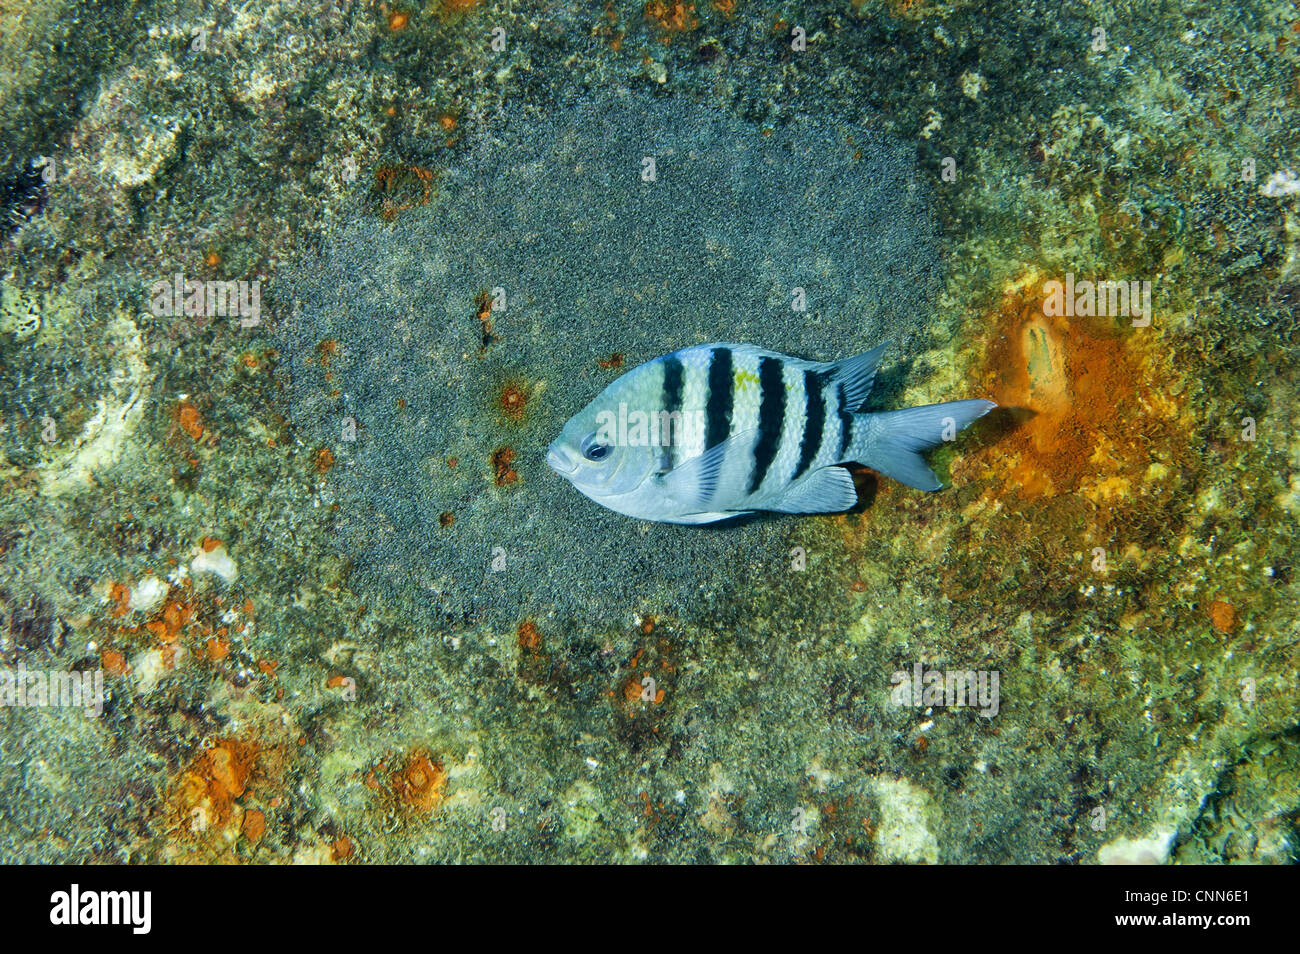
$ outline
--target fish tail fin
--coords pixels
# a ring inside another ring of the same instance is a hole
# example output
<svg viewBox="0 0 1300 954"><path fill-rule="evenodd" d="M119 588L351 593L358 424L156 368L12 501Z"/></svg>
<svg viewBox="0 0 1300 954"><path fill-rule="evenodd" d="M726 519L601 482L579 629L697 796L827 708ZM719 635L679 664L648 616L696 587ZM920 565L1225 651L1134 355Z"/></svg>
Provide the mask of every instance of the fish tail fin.
<svg viewBox="0 0 1300 954"><path fill-rule="evenodd" d="M848 449L848 460L860 464L913 488L929 491L941 489L942 484L921 456L921 452L954 438L956 434L995 407L996 403L986 400L970 399L923 406L894 411L853 415L853 438Z"/></svg>

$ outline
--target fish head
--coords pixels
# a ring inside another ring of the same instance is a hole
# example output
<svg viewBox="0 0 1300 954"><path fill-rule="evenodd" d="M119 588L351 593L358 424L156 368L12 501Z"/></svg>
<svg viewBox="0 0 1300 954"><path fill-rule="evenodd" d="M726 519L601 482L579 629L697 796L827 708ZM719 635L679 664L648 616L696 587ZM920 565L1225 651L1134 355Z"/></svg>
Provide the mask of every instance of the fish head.
<svg viewBox="0 0 1300 954"><path fill-rule="evenodd" d="M588 498L616 511L627 513L632 502L643 497L652 490L652 480L661 463L662 448L637 439L635 430L629 440L627 424L628 409L638 410L636 369L613 383L606 390L566 423L558 437L548 446L546 457L548 465Z"/></svg>

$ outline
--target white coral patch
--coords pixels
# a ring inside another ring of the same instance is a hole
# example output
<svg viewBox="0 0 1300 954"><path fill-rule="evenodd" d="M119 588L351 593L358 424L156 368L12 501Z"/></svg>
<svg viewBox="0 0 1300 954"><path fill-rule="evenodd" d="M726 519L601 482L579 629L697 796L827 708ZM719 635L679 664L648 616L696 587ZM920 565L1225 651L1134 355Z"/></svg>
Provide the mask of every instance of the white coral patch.
<svg viewBox="0 0 1300 954"><path fill-rule="evenodd" d="M168 584L154 576L149 576L140 581L130 592L129 606L132 611L147 613L151 612L159 606L167 594L169 589Z"/></svg>
<svg viewBox="0 0 1300 954"><path fill-rule="evenodd" d="M1174 831L1158 831L1149 837L1140 839L1118 838L1102 846L1098 852L1098 861L1105 865L1151 865L1162 864L1167 861L1174 836Z"/></svg>
<svg viewBox="0 0 1300 954"><path fill-rule="evenodd" d="M119 315L108 328L108 338L120 349L122 363L116 366L107 393L98 399L95 413L84 426L70 453L49 463L41 473L41 494L55 497L89 486L93 475L117 462L121 457L126 443L143 417L148 373L141 335L135 323L124 315Z"/></svg>
<svg viewBox="0 0 1300 954"><path fill-rule="evenodd" d="M1260 194L1272 198L1281 198L1293 195L1300 194L1300 178L1290 169L1285 169L1274 173L1259 189Z"/></svg>
<svg viewBox="0 0 1300 954"><path fill-rule="evenodd" d="M234 582L238 575L237 565L222 545L218 545L210 550L205 551L201 550L193 559L190 564L190 571L196 575L208 574L217 576L228 585Z"/></svg>
<svg viewBox="0 0 1300 954"><path fill-rule="evenodd" d="M874 790L878 800L880 816L875 832L875 842L883 860L887 862L936 864L938 860L939 849L932 822L936 809L928 792L908 780L901 778L877 777L874 781Z"/></svg>

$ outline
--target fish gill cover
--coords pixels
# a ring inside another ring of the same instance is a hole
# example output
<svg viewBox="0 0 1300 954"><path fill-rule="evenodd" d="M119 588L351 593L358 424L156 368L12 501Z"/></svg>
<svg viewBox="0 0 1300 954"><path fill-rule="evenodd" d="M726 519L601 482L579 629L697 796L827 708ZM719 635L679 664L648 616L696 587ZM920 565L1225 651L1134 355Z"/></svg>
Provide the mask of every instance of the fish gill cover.
<svg viewBox="0 0 1300 954"><path fill-rule="evenodd" d="M536 106L516 106L483 122L488 131L437 182L433 198L387 220L356 198L352 219L334 231L321 252L290 268L285 284L292 313L283 330L290 373L291 418L325 474L322 504L334 508L337 543L350 556L359 585L406 598L440 619L518 621L521 611L573 621L652 605L685 611L747 576L752 557L781 555L786 527L778 517L720 530L637 524L591 504L545 467L544 449L566 420L627 368L688 345L725 338L823 361L846 357L889 339L903 357L922 339L939 268L932 220L911 152L860 120L798 119L776 127L755 126L717 107L623 91L593 94L545 114Z"/></svg>

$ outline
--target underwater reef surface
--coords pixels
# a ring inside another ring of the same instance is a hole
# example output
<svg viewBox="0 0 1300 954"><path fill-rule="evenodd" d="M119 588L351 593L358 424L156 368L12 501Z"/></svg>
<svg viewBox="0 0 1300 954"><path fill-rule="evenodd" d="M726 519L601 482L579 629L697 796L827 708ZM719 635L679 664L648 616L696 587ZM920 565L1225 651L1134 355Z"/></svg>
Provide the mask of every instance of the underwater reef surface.
<svg viewBox="0 0 1300 954"><path fill-rule="evenodd" d="M1290 863L1297 857L1300 596L1294 574L1300 471L1296 305L1300 297L1300 17L1288 3L1153 5L942 2L487 4L40 2L0 5L0 859L51 862L633 862ZM563 422L625 368L684 345L726 338L825 360L863 350L892 337L871 408L986 396L1000 409L930 459L949 487L927 495L860 473L862 504L848 515L759 519L732 528L680 528L629 521L592 505L544 469L541 452ZM6 696L4 680L17 672L101 679L102 712ZM925 688L970 677L975 706ZM185 280L205 283L189 314Z"/></svg>
<svg viewBox="0 0 1300 954"><path fill-rule="evenodd" d="M485 119L481 141L437 179L438 200L387 221L363 210L327 239L327 251L284 269L276 292L291 295L283 345L297 437L330 459L323 497L360 582L417 596L434 619L487 621L512 627L527 614L563 632L639 612L686 611L748 576L787 572L791 521L759 521L717 532L630 523L594 507L544 465L544 448L568 418L628 368L683 346L720 339L753 341L826 361L890 340L903 358L929 340L927 321L937 289L938 249L912 157L875 132L809 119L766 131L712 106L624 91L604 94L536 116L525 108Z"/></svg>

